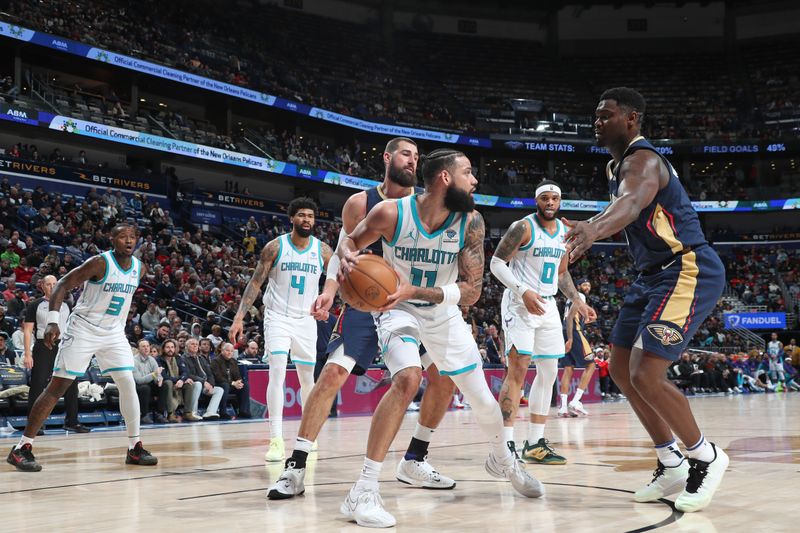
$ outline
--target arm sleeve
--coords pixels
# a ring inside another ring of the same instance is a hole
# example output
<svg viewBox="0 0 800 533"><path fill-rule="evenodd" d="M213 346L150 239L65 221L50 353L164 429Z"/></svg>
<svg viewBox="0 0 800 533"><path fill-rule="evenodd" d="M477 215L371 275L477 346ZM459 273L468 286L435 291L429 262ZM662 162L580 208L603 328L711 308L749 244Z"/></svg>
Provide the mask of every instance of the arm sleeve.
<svg viewBox="0 0 800 533"><path fill-rule="evenodd" d="M523 285L521 281L517 278L508 266L506 262L494 256L493 256L490 263L490 269L493 275L504 285L515 294L520 297L530 288Z"/></svg>

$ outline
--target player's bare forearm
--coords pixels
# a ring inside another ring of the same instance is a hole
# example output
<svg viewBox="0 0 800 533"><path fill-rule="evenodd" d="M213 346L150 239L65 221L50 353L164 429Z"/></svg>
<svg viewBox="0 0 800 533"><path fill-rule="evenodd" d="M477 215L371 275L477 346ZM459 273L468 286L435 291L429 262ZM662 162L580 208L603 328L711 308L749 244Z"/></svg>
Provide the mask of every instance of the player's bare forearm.
<svg viewBox="0 0 800 533"><path fill-rule="evenodd" d="M577 314L577 310L574 304L570 309L570 311L567 316L566 321L566 336L567 340L572 339L574 330L575 320Z"/></svg>
<svg viewBox="0 0 800 533"><path fill-rule="evenodd" d="M562 273L559 273L558 284L559 289L566 297L574 302L580 298L579 293L575 285L572 277L569 271L567 270Z"/></svg>
<svg viewBox="0 0 800 533"><path fill-rule="evenodd" d="M32 343L31 345L34 322L23 322L23 350L26 354L31 352L32 348Z"/></svg>
<svg viewBox="0 0 800 533"><path fill-rule="evenodd" d="M527 225L522 221L515 221L509 228L502 238L494 254L497 258L507 262L515 255L521 245L529 235L529 230Z"/></svg>
<svg viewBox="0 0 800 533"><path fill-rule="evenodd" d="M411 299L420 300L437 304L443 302L444 298L444 293L442 289L438 287L428 288L415 287L413 294Z"/></svg>
<svg viewBox="0 0 800 533"><path fill-rule="evenodd" d="M634 195L630 194L624 194L618 198L601 213L592 219L590 223L594 226L596 234L595 240L601 240L612 236L621 231L636 220L642 209Z"/></svg>
<svg viewBox="0 0 800 533"><path fill-rule="evenodd" d="M478 300L481 294L485 262L484 249L485 226L483 218L477 211L473 211L471 218L467 227L464 246L458 255L459 287L461 295L458 305L474 305Z"/></svg>
<svg viewBox="0 0 800 533"><path fill-rule="evenodd" d="M329 295L332 298L334 298L339 287L339 284L335 278L327 278L324 285L322 292Z"/></svg>
<svg viewBox="0 0 800 533"><path fill-rule="evenodd" d="M233 321L241 321L244 317L259 295L263 284L268 275L279 249L279 242L277 238L267 244L262 250L254 272L244 291L239 307Z"/></svg>

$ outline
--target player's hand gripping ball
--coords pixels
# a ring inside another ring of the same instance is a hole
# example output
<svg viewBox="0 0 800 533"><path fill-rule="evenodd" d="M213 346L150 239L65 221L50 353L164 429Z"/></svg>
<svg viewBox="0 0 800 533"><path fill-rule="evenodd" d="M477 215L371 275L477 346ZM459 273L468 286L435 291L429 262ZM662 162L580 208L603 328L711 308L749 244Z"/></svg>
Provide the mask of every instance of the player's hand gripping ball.
<svg viewBox="0 0 800 533"><path fill-rule="evenodd" d="M398 275L382 257L370 254L363 254L358 257L358 264L354 265L350 273L341 281L340 292L343 299L347 304L356 309L367 312L375 311L386 305L388 296L396 292L399 282Z"/></svg>

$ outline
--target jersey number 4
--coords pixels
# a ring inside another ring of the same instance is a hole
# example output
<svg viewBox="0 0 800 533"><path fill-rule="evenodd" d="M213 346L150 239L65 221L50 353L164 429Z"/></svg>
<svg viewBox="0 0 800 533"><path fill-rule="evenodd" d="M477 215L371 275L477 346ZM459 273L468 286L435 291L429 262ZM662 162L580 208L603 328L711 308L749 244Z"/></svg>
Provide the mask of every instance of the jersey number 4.
<svg viewBox="0 0 800 533"><path fill-rule="evenodd" d="M306 279L305 276L297 276L293 275L291 279L291 287L297 289L299 294L302 295L304 294L305 282Z"/></svg>
<svg viewBox="0 0 800 533"><path fill-rule="evenodd" d="M412 267L410 271L411 284L418 287L423 287L422 282L424 276L425 279L425 287L430 288L435 286L437 275L437 271L425 271Z"/></svg>

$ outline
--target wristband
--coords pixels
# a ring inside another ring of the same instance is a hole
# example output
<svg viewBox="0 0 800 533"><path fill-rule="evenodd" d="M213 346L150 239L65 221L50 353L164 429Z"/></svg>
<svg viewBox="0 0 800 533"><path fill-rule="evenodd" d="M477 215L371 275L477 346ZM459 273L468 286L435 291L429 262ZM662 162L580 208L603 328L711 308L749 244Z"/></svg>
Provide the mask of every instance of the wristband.
<svg viewBox="0 0 800 533"><path fill-rule="evenodd" d="M445 285L441 287L443 294L443 298L442 305L457 305L461 298L461 292L459 286L455 283L450 283L452 284Z"/></svg>
<svg viewBox="0 0 800 533"><path fill-rule="evenodd" d="M340 269L341 260L337 254L333 254L328 262L328 266L326 272L326 280L331 279L336 280L338 273Z"/></svg>
<svg viewBox="0 0 800 533"><path fill-rule="evenodd" d="M47 316L47 324L53 324L59 325L60 323L60 313L61 312L57 311L49 310Z"/></svg>
<svg viewBox="0 0 800 533"><path fill-rule="evenodd" d="M521 284L509 289L511 290L511 291L521 299L522 299L524 295L528 290L532 290L530 287L522 284Z"/></svg>

